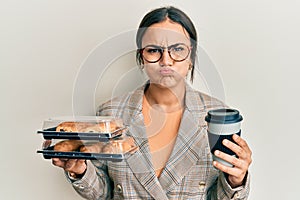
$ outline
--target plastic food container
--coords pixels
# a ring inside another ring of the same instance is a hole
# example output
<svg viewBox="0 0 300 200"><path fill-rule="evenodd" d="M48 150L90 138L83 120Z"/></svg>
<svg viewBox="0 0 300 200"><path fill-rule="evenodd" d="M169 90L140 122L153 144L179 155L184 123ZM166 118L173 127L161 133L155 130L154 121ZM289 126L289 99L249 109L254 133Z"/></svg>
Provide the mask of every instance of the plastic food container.
<svg viewBox="0 0 300 200"><path fill-rule="evenodd" d="M81 159L94 160L106 160L120 162L128 156L136 151L139 148L135 145L133 137L126 136L127 129L121 120L108 117L71 117L53 118L45 121L43 125L43 129L37 133L42 134L45 140L42 147L42 150L38 150L37 153L42 153L45 159L56 158Z"/></svg>
<svg viewBox="0 0 300 200"><path fill-rule="evenodd" d="M65 117L51 118L44 121L43 128L39 133L43 135L44 139L48 140L51 139L62 139L85 140L96 140L103 141L122 135L122 131L125 127L122 120L104 116L77 116L75 117Z"/></svg>
<svg viewBox="0 0 300 200"><path fill-rule="evenodd" d="M42 153L45 159L56 158L83 159L92 160L106 160L118 162L121 161L131 154L135 152L137 148L132 137L126 136L122 136L115 139L104 142L85 140L46 140L43 144L43 150L38 150L37 153Z"/></svg>

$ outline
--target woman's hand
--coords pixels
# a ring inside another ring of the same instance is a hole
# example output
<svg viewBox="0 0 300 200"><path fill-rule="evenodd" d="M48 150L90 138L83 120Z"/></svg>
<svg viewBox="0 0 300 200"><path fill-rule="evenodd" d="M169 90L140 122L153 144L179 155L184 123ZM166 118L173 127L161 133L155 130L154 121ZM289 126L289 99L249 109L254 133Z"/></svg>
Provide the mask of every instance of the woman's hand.
<svg viewBox="0 0 300 200"><path fill-rule="evenodd" d="M235 134L234 133L233 138L233 139L237 144L234 143L228 140L223 140L223 145L227 147L233 151L238 156L236 157L229 155L217 150L214 152L215 156L216 156L234 165L234 167L228 167L221 164L216 161L213 162L213 165L220 170L228 174L228 181L232 188L237 187L242 185L245 177L247 173L249 167L252 161L252 153L246 141L242 139L242 138Z"/></svg>
<svg viewBox="0 0 300 200"><path fill-rule="evenodd" d="M52 161L53 165L63 168L66 171L74 178L76 178L81 177L84 173L87 167L86 165L86 161L81 159L74 159L56 158L52 158ZM65 140L55 144L54 149L55 151L70 152L75 151L82 147L83 145L82 141L78 140Z"/></svg>
<svg viewBox="0 0 300 200"><path fill-rule="evenodd" d="M86 164L85 160L79 159L68 159L56 158L52 158L52 161L53 165L63 168L65 171L69 172L72 177L74 178L78 178L82 176L85 172L87 167Z"/></svg>

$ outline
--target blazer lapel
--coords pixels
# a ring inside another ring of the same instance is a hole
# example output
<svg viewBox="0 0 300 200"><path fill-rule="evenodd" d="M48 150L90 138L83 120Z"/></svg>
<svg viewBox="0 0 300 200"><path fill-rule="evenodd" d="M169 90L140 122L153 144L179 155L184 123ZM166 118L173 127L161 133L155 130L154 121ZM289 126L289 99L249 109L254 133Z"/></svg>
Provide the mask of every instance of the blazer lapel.
<svg viewBox="0 0 300 200"><path fill-rule="evenodd" d="M131 100L130 98L128 107L135 108L129 112L127 112L130 116L124 117L132 121L128 122L129 130L129 135L133 136L136 144L139 148L136 152L127 158L126 160L134 175L140 183L154 199L164 200L168 200L168 199L156 176L152 163L150 151L148 144L148 138L147 138L143 115L141 110L142 106L142 100L143 90L141 90L136 93L132 95Z"/></svg>
<svg viewBox="0 0 300 200"><path fill-rule="evenodd" d="M188 85L186 88L186 95L185 99L186 105L181 121L175 145L171 155L159 179L159 181L163 189L167 192L171 190L175 185L180 183L185 175L196 163L203 155L203 146L207 145L207 140L205 132L205 125L204 118L206 114L205 110L205 106L199 95L192 90Z"/></svg>
<svg viewBox="0 0 300 200"><path fill-rule="evenodd" d="M138 135L138 137L135 137L135 141L139 148L136 152L127 159L127 162L132 171L134 175L140 183L154 199L166 200L168 199L157 178L152 164L150 151L149 150L148 142L145 130L144 121L141 113L139 117L135 118L135 122L131 127L129 132L133 135ZM141 135L142 132L145 135Z"/></svg>
<svg viewBox="0 0 300 200"><path fill-rule="evenodd" d="M170 191L175 185L180 183L185 175L190 169L191 167L195 165L197 161L201 158L202 153L203 145L206 145L206 140L203 127L199 129L199 125L196 120L192 117L193 115L187 110L185 110L181 123L175 145L169 160L160 177L159 181L162 187L166 191Z"/></svg>

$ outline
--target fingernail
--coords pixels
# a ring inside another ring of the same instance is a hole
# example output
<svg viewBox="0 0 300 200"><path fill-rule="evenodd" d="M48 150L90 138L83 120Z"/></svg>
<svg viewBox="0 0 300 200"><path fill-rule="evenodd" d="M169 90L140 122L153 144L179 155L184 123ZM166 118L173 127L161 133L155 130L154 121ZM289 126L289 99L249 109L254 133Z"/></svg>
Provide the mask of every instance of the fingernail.
<svg viewBox="0 0 300 200"><path fill-rule="evenodd" d="M228 140L226 139L224 139L223 142L223 144L226 144L224 145L228 144Z"/></svg>
<svg viewBox="0 0 300 200"><path fill-rule="evenodd" d="M218 151L217 149L215 152L215 155L219 155L220 153L219 149Z"/></svg>
<svg viewBox="0 0 300 200"><path fill-rule="evenodd" d="M235 134L233 135L233 139L237 139L239 136Z"/></svg>

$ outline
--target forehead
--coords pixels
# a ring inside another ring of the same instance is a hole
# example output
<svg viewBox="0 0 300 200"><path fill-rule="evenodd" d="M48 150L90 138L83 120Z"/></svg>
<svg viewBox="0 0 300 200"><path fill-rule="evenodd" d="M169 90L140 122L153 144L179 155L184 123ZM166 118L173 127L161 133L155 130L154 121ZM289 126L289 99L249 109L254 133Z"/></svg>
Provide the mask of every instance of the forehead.
<svg viewBox="0 0 300 200"><path fill-rule="evenodd" d="M183 43L189 45L190 45L190 40L189 35L185 29L179 24L168 20L162 22L154 24L147 28L147 29L142 39L142 46L144 46L152 44L162 46L167 46L178 43Z"/></svg>

